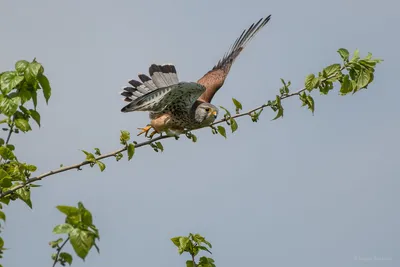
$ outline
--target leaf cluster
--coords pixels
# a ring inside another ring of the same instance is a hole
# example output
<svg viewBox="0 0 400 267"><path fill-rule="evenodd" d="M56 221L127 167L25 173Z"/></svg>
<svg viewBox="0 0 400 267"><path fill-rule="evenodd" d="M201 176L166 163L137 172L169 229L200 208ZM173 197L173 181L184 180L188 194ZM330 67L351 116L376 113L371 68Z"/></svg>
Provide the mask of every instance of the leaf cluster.
<svg viewBox="0 0 400 267"><path fill-rule="evenodd" d="M193 267L197 266L202 267L215 267L213 258L201 257L197 265L195 261L195 256L197 256L200 251L205 251L212 254L210 250L212 247L211 243L207 241L204 237L199 234L195 234L189 233L189 236L178 236L170 239L173 243L178 249L178 254L188 253L192 256L192 260L188 260L186 263L187 267Z"/></svg>
<svg viewBox="0 0 400 267"><path fill-rule="evenodd" d="M91 212L85 208L83 204L80 201L76 207L72 206L57 206L57 209L61 212L66 215L65 222L54 227L53 232L55 234L67 234L68 236L65 242L69 240L69 241L77 256L84 260L93 246L99 253L99 248L95 241L100 239L98 228L93 224L93 220ZM49 243L52 248L56 248L58 253L52 255L53 260L63 265L66 263L72 264L72 256L68 253L60 253L62 246L59 245L63 241L62 237Z"/></svg>

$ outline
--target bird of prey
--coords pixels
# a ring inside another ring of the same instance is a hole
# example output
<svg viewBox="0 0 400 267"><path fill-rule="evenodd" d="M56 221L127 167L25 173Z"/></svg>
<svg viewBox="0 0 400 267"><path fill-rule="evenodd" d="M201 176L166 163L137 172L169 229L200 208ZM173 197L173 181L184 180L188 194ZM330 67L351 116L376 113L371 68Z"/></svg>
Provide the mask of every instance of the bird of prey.
<svg viewBox="0 0 400 267"><path fill-rule="evenodd" d="M145 137L151 129L155 130L150 134L150 139L155 134L164 132L168 135L176 136L190 130L201 128L210 125L217 118L218 112L218 108L210 103L214 95L223 85L233 63L238 56L251 39L255 36L257 32L267 24L272 15L270 15L255 22L239 36L225 55L218 62L212 69L196 82L179 82L175 66L171 64L161 65L152 64L149 68L149 73L150 77L144 74L139 74L138 76L141 82L134 80L129 81L130 86L124 88L121 94L129 104L122 108L121 112L144 111L149 111L151 120L150 124L143 128L139 128L141 131L138 135L145 133Z"/></svg>

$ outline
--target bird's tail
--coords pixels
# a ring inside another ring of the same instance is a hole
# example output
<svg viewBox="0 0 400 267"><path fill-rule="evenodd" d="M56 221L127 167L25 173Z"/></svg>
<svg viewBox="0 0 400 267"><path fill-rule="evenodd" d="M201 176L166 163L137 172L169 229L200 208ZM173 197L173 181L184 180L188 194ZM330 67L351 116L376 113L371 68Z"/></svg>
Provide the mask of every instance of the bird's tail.
<svg viewBox="0 0 400 267"><path fill-rule="evenodd" d="M159 88L161 88L176 84L179 82L176 70L174 65L170 64L160 65L152 64L149 68L149 73L150 77L144 74L138 74L140 81L134 80L129 81L130 86L124 87L122 92L119 93L125 98L123 100L127 102L131 102L138 98L151 92Z"/></svg>

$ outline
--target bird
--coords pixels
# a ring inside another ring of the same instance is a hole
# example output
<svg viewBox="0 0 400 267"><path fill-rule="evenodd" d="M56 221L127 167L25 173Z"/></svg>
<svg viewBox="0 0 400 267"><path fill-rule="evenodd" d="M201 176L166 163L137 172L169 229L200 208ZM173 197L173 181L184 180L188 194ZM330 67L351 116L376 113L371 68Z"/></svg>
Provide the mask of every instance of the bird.
<svg viewBox="0 0 400 267"><path fill-rule="evenodd" d="M178 136L183 133L208 126L214 122L218 115L219 110L215 105L211 104L213 97L223 85L227 77L233 63L249 42L271 19L271 15L259 20L243 31L216 65L196 82L189 82L179 81L176 69L173 64L163 64L165 65L152 64L149 68L149 76L144 74L138 73L139 80L131 80L128 82L130 86L126 86L120 94L124 97L123 100L129 103L120 110L124 113L138 111L149 111L150 123L146 126L140 129L139 135L144 133L146 137L152 138L156 134L161 134L164 132L170 136ZM148 136L150 129L153 129L152 133Z"/></svg>

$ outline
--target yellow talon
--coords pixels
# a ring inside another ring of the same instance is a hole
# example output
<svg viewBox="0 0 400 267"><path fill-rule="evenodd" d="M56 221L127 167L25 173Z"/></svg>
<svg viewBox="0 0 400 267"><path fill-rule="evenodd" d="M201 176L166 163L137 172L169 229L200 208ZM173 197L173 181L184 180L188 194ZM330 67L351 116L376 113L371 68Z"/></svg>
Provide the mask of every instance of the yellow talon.
<svg viewBox="0 0 400 267"><path fill-rule="evenodd" d="M143 128L139 128L137 129L142 130L136 135L139 136L144 133L145 133L145 137L147 137L152 138L155 134L159 133L155 130L148 136L149 132L152 128L154 129L151 125L147 125L147 126Z"/></svg>

